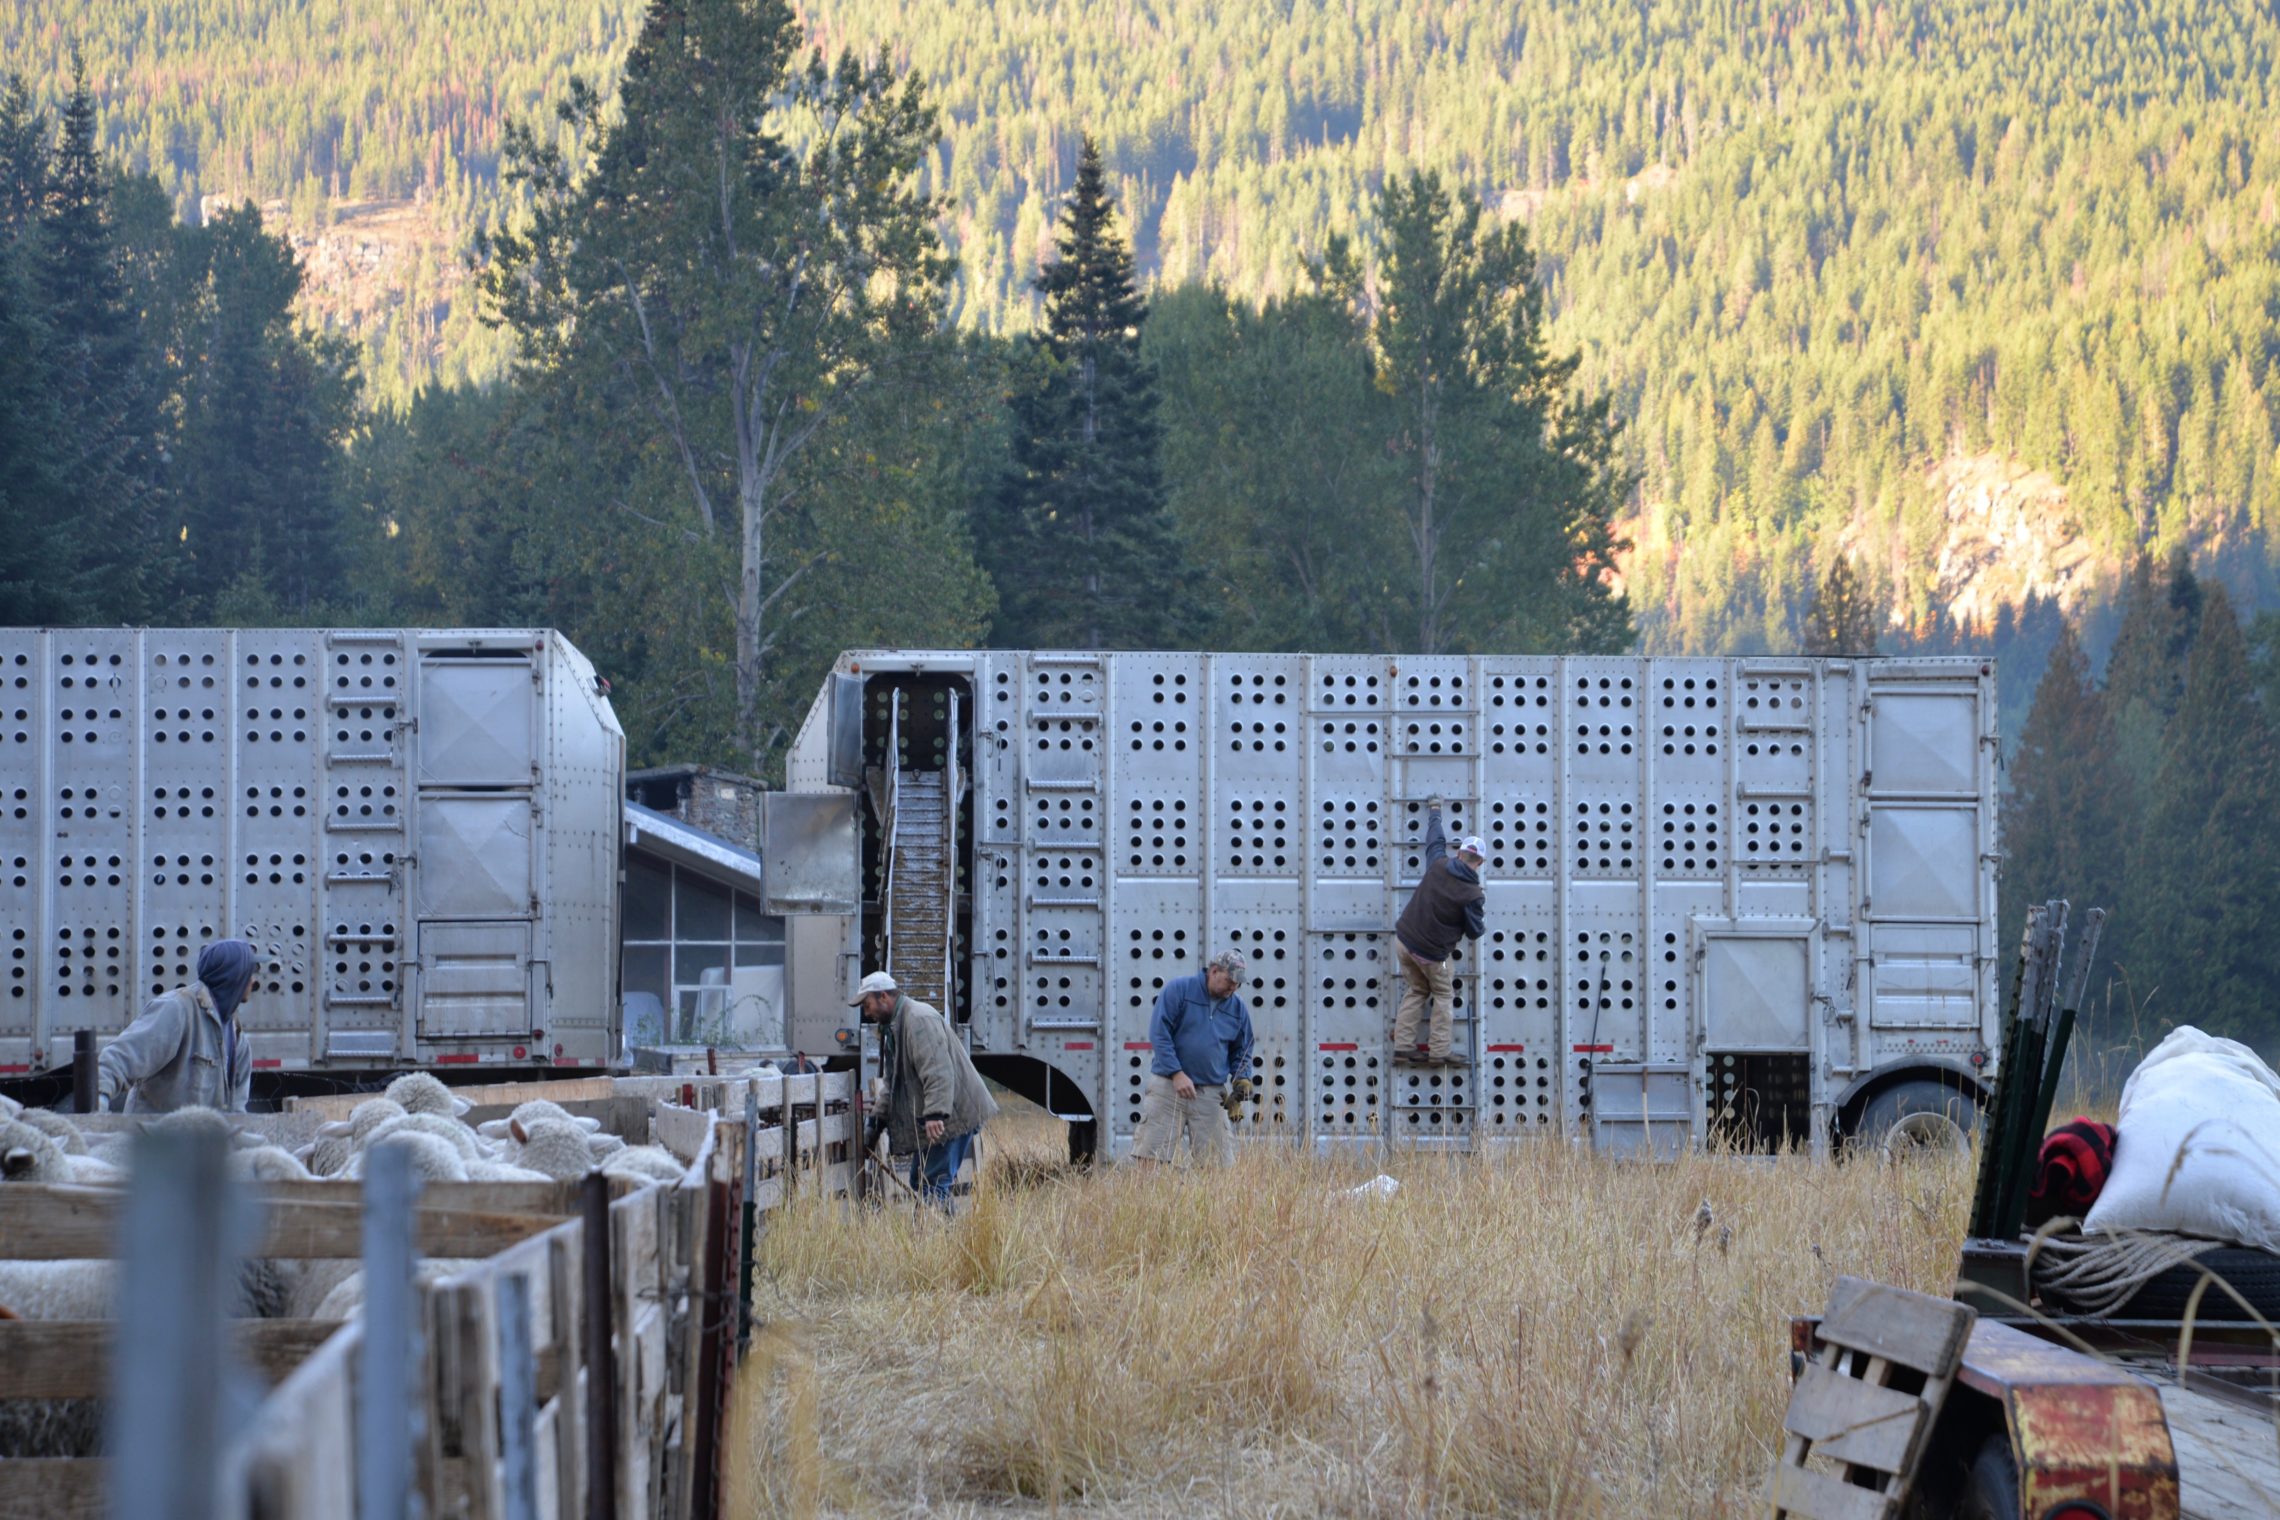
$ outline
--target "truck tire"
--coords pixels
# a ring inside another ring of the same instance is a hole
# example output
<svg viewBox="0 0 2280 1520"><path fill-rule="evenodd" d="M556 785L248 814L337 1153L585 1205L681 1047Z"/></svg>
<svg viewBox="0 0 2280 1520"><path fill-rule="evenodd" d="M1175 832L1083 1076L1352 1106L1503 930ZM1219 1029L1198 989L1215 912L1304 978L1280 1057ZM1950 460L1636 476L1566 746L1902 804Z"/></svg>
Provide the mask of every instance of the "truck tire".
<svg viewBox="0 0 2280 1520"><path fill-rule="evenodd" d="M2280 1322L2280 1255L2254 1249L2223 1247L2203 1252L2192 1266L2176 1266L2150 1280L2112 1312L2111 1318L2174 1321L2181 1319L2204 1270L2232 1286L2253 1312L2244 1311L2240 1302L2213 1282L2201 1296L2195 1318L2205 1321L2252 1322L2255 1315L2269 1322ZM2064 1307L2064 1297L2053 1295L2049 1301Z"/></svg>
<svg viewBox="0 0 2280 1520"><path fill-rule="evenodd" d="M1928 1078L1910 1078L1877 1092L1862 1108L1852 1132L1859 1143L1894 1157L1910 1151L1952 1150L1964 1148L1979 1129L1980 1113L1977 1099L1957 1087Z"/></svg>
<svg viewBox="0 0 2280 1520"><path fill-rule="evenodd" d="M2020 1484L2007 1434L2000 1433L1987 1437L1966 1471L1955 1514L1958 1520L2021 1520Z"/></svg>

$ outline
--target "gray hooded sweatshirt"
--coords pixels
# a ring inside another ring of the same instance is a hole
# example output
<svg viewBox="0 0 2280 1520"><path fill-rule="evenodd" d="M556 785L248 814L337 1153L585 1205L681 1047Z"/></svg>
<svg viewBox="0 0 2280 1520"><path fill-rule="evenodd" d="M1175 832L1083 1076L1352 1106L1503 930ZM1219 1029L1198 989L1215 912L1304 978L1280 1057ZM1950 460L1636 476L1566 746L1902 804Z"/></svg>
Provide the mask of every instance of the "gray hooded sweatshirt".
<svg viewBox="0 0 2280 1520"><path fill-rule="evenodd" d="M100 1095L106 1107L119 1108L122 1093L131 1112L165 1112L193 1105L240 1112L246 1108L252 1069L251 1042L241 1037L234 1041L235 1059L225 1073L224 1064L233 1043L209 989L195 982L151 1001L131 1026L102 1049L98 1061Z"/></svg>

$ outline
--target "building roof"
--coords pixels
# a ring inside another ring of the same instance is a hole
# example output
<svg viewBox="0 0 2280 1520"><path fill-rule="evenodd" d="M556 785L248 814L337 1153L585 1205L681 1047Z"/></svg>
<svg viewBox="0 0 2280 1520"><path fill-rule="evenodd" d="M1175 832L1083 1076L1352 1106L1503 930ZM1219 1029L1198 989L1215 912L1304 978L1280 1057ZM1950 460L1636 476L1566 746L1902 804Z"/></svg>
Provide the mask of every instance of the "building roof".
<svg viewBox="0 0 2280 1520"><path fill-rule="evenodd" d="M625 778L628 785L660 781L700 778L730 783L760 791L766 789L759 780L744 774L702 763L684 763L638 769L627 772Z"/></svg>
<svg viewBox="0 0 2280 1520"><path fill-rule="evenodd" d="M759 855L719 836L630 801L624 805L625 846L693 870L731 889L759 895L763 884L763 863Z"/></svg>

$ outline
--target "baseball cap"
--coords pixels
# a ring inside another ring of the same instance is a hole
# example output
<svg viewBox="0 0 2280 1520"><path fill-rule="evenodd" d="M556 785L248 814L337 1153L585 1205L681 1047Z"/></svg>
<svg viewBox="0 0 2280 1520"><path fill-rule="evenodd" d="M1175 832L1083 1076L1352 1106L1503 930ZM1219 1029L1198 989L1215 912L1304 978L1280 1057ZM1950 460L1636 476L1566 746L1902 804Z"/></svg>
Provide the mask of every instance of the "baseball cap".
<svg viewBox="0 0 2280 1520"><path fill-rule="evenodd" d="M861 981L850 1006L860 1006L864 999L874 993L890 993L900 991L899 986L890 973L885 971L876 971L865 976Z"/></svg>
<svg viewBox="0 0 2280 1520"><path fill-rule="evenodd" d="M1466 836L1460 843L1458 847L1461 852L1474 855L1485 859L1489 853L1482 836Z"/></svg>

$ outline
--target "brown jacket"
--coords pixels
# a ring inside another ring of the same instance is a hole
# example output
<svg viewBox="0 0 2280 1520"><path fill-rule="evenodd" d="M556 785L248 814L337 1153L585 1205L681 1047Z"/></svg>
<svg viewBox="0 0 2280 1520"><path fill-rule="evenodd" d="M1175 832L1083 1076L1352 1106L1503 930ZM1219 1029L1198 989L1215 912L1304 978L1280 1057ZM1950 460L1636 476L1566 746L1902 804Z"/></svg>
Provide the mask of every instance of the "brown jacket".
<svg viewBox="0 0 2280 1520"><path fill-rule="evenodd" d="M1478 940L1485 931L1485 891L1476 874L1459 860L1450 859L1439 812L1431 813L1426 844L1427 868L1395 927L1398 940L1418 960L1435 963L1450 959L1460 937Z"/></svg>
<svg viewBox="0 0 2280 1520"><path fill-rule="evenodd" d="M906 1154L919 1150L923 1141L922 1124L927 1117L943 1118L946 1139L976 1131L999 1110L963 1046L937 1009L902 995L882 1031L883 1063L888 1084L887 1127L893 1151Z"/></svg>

